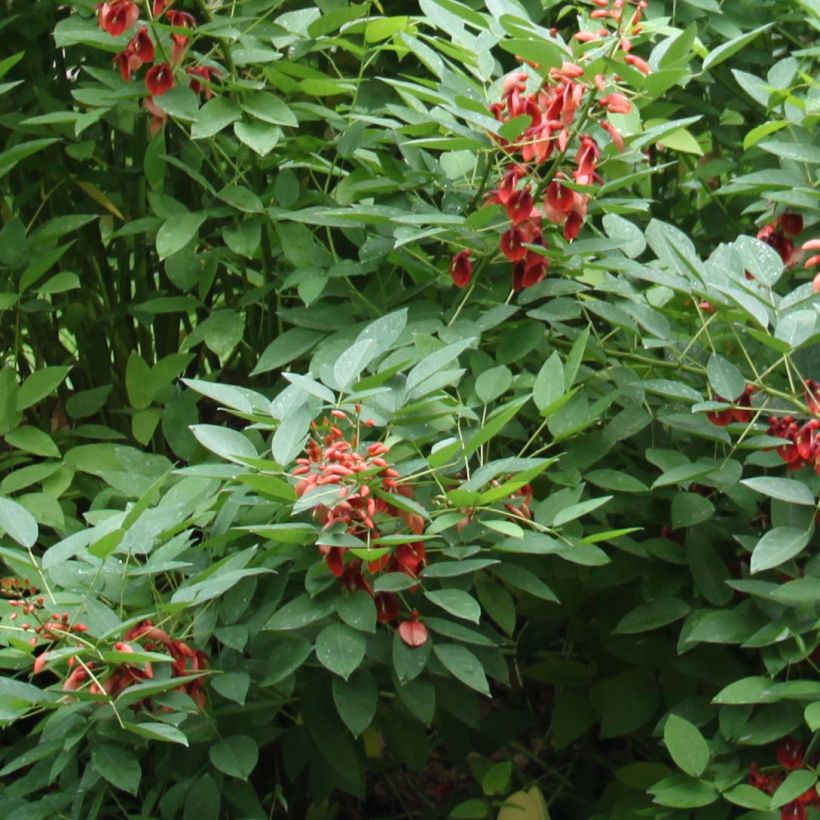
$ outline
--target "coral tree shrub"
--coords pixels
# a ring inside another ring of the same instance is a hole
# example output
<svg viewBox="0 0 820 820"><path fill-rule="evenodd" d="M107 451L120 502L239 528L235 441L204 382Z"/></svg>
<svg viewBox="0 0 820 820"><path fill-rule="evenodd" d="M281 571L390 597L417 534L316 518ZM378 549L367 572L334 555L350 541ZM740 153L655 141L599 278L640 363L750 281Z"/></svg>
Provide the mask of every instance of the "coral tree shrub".
<svg viewBox="0 0 820 820"><path fill-rule="evenodd" d="M112 3L20 6L11 0L0 54L0 174L9 181L0 201L0 556L6 568L0 581L0 811L3 817L264 818L268 817L727 818L811 818L820 812L817 788L820 399L817 293L816 9L810 2L472 2L265 4Z"/></svg>

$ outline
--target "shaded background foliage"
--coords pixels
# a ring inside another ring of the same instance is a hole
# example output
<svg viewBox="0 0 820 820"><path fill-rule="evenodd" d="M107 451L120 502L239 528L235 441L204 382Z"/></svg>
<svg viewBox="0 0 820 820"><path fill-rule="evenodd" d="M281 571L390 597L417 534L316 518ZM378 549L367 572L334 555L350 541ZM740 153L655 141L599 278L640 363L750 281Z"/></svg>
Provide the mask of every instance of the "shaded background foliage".
<svg viewBox="0 0 820 820"><path fill-rule="evenodd" d="M807 272L791 268L753 234L783 210L802 213L807 240L816 221L816 3L651 2L636 48L653 69L646 78L619 59L601 64L636 92L634 114L619 120L628 151L608 150L583 235L571 245L551 236L549 279L511 298L508 261L495 252L505 218L483 204L506 159L486 134L523 26L553 27L569 42L591 4L424 1L418 4L249 2L220 8L186 7L199 21L185 63L219 68L211 101L180 84L158 99L170 120L152 137L141 78L125 84L109 61L125 44L97 28L92 3L4 3L0 70L3 196L0 241L0 428L5 562L87 626L95 649L105 652L148 616L178 641L206 648L213 671L205 712L160 675L154 712L127 709L146 690L119 693L119 717L87 695L54 709L69 670L55 662L56 684L31 677L32 648L11 630L3 655L8 747L3 759L5 816L219 816L235 816L428 813L483 817L516 788L538 783L554 817L732 817L777 817L817 780L810 768L780 761L784 737L810 744L816 728L817 561L812 554L817 479L806 469L787 484L758 483L785 476L762 414L808 413L800 381L816 377L816 316ZM413 658L381 624L367 640L366 658L354 677L319 652L321 630L352 624L334 607L347 600L312 545L323 535L286 482L312 419L360 402L376 419L428 522L430 569L487 556L504 566L430 580L410 596L426 619L446 620L429 592L462 592L480 608L479 627L452 601L444 635L479 661L466 682L438 657L410 690L402 670ZM468 472L489 465L494 479L533 474L533 520L515 516ZM705 417L739 396L747 383L755 385L754 413L724 430ZM467 248L484 268L466 292L455 291L447 273L452 253ZM745 783L752 763L792 780L773 802L760 783ZM769 536L775 555L750 579L760 540L778 529L798 532ZM380 690L376 715L350 709ZM300 599L310 618L287 623L288 607ZM389 340L383 350L358 346L369 334ZM124 658L88 654L111 670Z"/></svg>

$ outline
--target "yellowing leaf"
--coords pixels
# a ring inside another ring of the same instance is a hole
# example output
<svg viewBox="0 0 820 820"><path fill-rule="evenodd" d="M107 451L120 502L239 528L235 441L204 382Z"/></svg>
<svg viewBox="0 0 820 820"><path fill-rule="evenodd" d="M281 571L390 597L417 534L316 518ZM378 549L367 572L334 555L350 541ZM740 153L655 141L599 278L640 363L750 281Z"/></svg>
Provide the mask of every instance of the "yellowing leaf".
<svg viewBox="0 0 820 820"><path fill-rule="evenodd" d="M109 197L94 184L78 180L76 183L83 191L95 201L112 214L118 217L121 221L125 221L125 217L115 204L111 201Z"/></svg>
<svg viewBox="0 0 820 820"><path fill-rule="evenodd" d="M545 799L538 788L534 786L528 792L520 791L511 794L505 801L497 816L497 820L551 820Z"/></svg>
<svg viewBox="0 0 820 820"><path fill-rule="evenodd" d="M664 136L659 143L670 149L682 152L695 154L699 156L703 156L703 150L691 133L685 129L678 129Z"/></svg>

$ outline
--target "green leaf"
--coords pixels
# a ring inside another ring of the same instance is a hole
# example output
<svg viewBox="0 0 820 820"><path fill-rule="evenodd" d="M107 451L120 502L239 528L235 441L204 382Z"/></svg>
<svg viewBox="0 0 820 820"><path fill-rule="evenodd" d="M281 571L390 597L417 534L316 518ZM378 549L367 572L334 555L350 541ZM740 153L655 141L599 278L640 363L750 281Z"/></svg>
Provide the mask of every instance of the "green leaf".
<svg viewBox="0 0 820 820"><path fill-rule="evenodd" d="M759 789L747 784L740 784L723 793L723 797L727 800L736 805L753 810L768 812L770 805L770 800L769 795Z"/></svg>
<svg viewBox="0 0 820 820"><path fill-rule="evenodd" d="M482 694L489 695L489 687L482 664L474 654L460 644L436 644L433 648L434 654L444 667L459 681Z"/></svg>
<svg viewBox="0 0 820 820"><path fill-rule="evenodd" d="M377 611L372 598L365 590L359 590L339 598L336 604L336 612L345 623L357 630L374 633L376 627Z"/></svg>
<svg viewBox="0 0 820 820"><path fill-rule="evenodd" d="M199 443L208 450L229 461L241 462L242 457L255 459L258 455L255 446L241 433L230 428L203 424L191 426L191 431Z"/></svg>
<svg viewBox="0 0 820 820"><path fill-rule="evenodd" d="M36 543L38 535L38 526L36 520L26 509L16 502L10 499L0 497L0 529L4 530L8 535L18 543L27 548L31 548Z"/></svg>
<svg viewBox="0 0 820 820"><path fill-rule="evenodd" d="M482 372L476 380L475 387L476 394L481 401L485 403L489 403L495 400L505 393L510 388L513 379L512 372L505 365L501 365L489 369Z"/></svg>
<svg viewBox="0 0 820 820"><path fill-rule="evenodd" d="M344 624L331 624L323 629L316 638L316 651L317 659L328 669L346 680L360 665L364 659L366 647L366 638L362 633Z"/></svg>
<svg viewBox="0 0 820 820"><path fill-rule="evenodd" d="M482 777L481 782L482 790L486 796L499 796L507 793L510 787L512 772L512 761L502 761L491 766Z"/></svg>
<svg viewBox="0 0 820 820"><path fill-rule="evenodd" d="M187 747L189 745L187 737L181 730L169 724L149 721L150 722L133 723L125 722L125 728L131 732L145 738L162 742L167 742L176 743Z"/></svg>
<svg viewBox="0 0 820 820"><path fill-rule="evenodd" d="M690 610L690 606L678 598L670 596L656 599L640 605L627 614L618 624L613 631L614 634L635 634L656 629L678 620L688 614Z"/></svg>
<svg viewBox="0 0 820 820"><path fill-rule="evenodd" d="M592 471L585 476L588 482L606 490L630 493L638 493L647 492L649 488L642 482L635 477L625 472L605 468Z"/></svg>
<svg viewBox="0 0 820 820"><path fill-rule="evenodd" d="M441 561L428 565L421 573L421 578L447 578L460 576L477 572L488 567L499 563L498 559L465 559L457 561Z"/></svg>
<svg viewBox="0 0 820 820"><path fill-rule="evenodd" d="M372 339L364 339L356 342L342 352L336 361L333 368L333 378L338 389L345 390L357 381L362 371L373 359L377 351L376 341Z"/></svg>
<svg viewBox="0 0 820 820"><path fill-rule="evenodd" d="M817 782L817 773L809 769L798 769L788 773L785 779L773 794L771 800L771 809L777 809L781 808L811 789L813 790Z"/></svg>
<svg viewBox="0 0 820 820"><path fill-rule="evenodd" d="M286 640L277 645L265 660L267 673L262 677L261 686L275 686L302 666L307 659L313 652L313 643L301 637L296 637L292 640Z"/></svg>
<svg viewBox="0 0 820 820"><path fill-rule="evenodd" d="M811 533L795 527L777 527L768 531L757 543L752 553L750 570L752 574L764 571L779 566L800 553L810 540Z"/></svg>
<svg viewBox="0 0 820 820"><path fill-rule="evenodd" d="M16 166L18 162L44 149L57 141L57 138L44 138L25 142L20 142L12 147L0 152L0 179L4 176Z"/></svg>
<svg viewBox="0 0 820 820"><path fill-rule="evenodd" d="M289 107L280 99L271 93L262 91L251 95L243 101L242 107L246 112L267 123L294 127L298 125L298 120Z"/></svg>
<svg viewBox="0 0 820 820"><path fill-rule="evenodd" d="M820 701L817 701L806 706L804 713L804 719L810 731L815 732L820 728Z"/></svg>
<svg viewBox="0 0 820 820"><path fill-rule="evenodd" d="M335 604L331 601L320 602L306 594L304 594L289 602L275 613L266 624L264 629L271 630L284 630L299 629L325 617L333 611Z"/></svg>
<svg viewBox="0 0 820 820"><path fill-rule="evenodd" d="M710 385L714 392L728 402L738 399L744 392L746 383L741 373L731 362L716 354L711 354L707 364L707 374Z"/></svg>
<svg viewBox="0 0 820 820"><path fill-rule="evenodd" d="M540 70L545 72L550 68L558 68L568 56L567 52L557 44L544 39L539 39L534 35L530 38L525 39L521 38L504 39L499 42L499 46L507 52L537 64Z"/></svg>
<svg viewBox="0 0 820 820"><path fill-rule="evenodd" d="M697 493L689 492L679 492L674 496L670 512L672 529L678 529L693 526L709 519L714 515L715 509L711 501Z"/></svg>
<svg viewBox="0 0 820 820"><path fill-rule="evenodd" d="M150 368L135 350L132 350L126 364L125 381L129 401L132 407L139 409L147 408L151 404L152 396L150 390Z"/></svg>
<svg viewBox="0 0 820 820"><path fill-rule="evenodd" d="M156 248L160 259L164 259L181 250L197 237L199 228L207 218L205 214L197 212L181 212L167 218L158 231L156 239Z"/></svg>
<svg viewBox="0 0 820 820"><path fill-rule="evenodd" d="M223 674L214 676L211 680L211 687L221 695L227 699L239 704L243 706L250 684L250 675L246 672L227 672Z"/></svg>
<svg viewBox="0 0 820 820"><path fill-rule="evenodd" d="M512 596L504 586L489 579L485 576L479 576L476 580L476 592L480 603L486 613L507 635L512 636L515 630L517 617L515 602Z"/></svg>
<svg viewBox="0 0 820 820"><path fill-rule="evenodd" d="M271 152L277 144L282 136L282 130L278 127L263 123L236 121L233 126L234 133L239 140L250 148L262 158Z"/></svg>
<svg viewBox="0 0 820 820"><path fill-rule="evenodd" d="M798 505L809 506L815 506L815 499L813 493L806 484L796 480L776 477L756 477L742 480L740 483L763 495Z"/></svg>
<svg viewBox="0 0 820 820"><path fill-rule="evenodd" d="M647 248L643 233L640 228L617 214L606 214L602 221L606 235L619 241L621 250L629 257L634 258L638 256Z"/></svg>
<svg viewBox="0 0 820 820"><path fill-rule="evenodd" d="M423 723L428 726L432 723L435 714L436 696L434 686L428 680L415 679L397 687L398 696L411 713Z"/></svg>
<svg viewBox="0 0 820 820"><path fill-rule="evenodd" d="M400 684L405 684L415 679L425 668L431 655L433 642L429 640L419 647L413 648L407 646L396 631L393 638L392 655L393 667Z"/></svg>
<svg viewBox="0 0 820 820"><path fill-rule="evenodd" d="M131 751L113 743L97 740L91 746L91 761L97 772L107 781L116 788L136 796L141 778L141 769L139 761Z"/></svg>
<svg viewBox="0 0 820 820"><path fill-rule="evenodd" d="M533 400L542 415L548 414L550 410L561 398L565 394L564 367L557 352L553 352L540 369L533 388Z"/></svg>
<svg viewBox="0 0 820 820"><path fill-rule="evenodd" d="M785 159L803 163L816 164L820 164L820 149L817 145L783 140L770 139L762 141L758 144L758 147L768 152Z"/></svg>
<svg viewBox="0 0 820 820"><path fill-rule="evenodd" d="M60 452L56 444L48 434L37 428L29 426L21 426L12 431L5 436L6 443L13 447L38 456L59 458Z"/></svg>
<svg viewBox="0 0 820 820"><path fill-rule="evenodd" d="M479 604L469 593L455 589L445 589L436 591L425 591L425 597L432 603L459 618L476 623L480 621L481 609Z"/></svg>
<svg viewBox="0 0 820 820"><path fill-rule="evenodd" d="M706 769L710 759L710 751L707 743L696 726L678 715L672 714L668 718L664 726L664 742L672 758L681 769L692 777L700 777Z"/></svg>
<svg viewBox="0 0 820 820"><path fill-rule="evenodd" d="M770 23L733 38L710 52L703 62L702 69L706 71L730 58L752 41L761 33L771 27L774 23Z"/></svg>
<svg viewBox="0 0 820 820"><path fill-rule="evenodd" d="M755 145L762 139L770 134L778 131L789 124L787 120L774 120L762 124L750 130L743 139L743 150L747 150Z"/></svg>
<svg viewBox="0 0 820 820"><path fill-rule="evenodd" d="M16 409L22 411L32 406L53 393L64 380L72 367L44 367L31 374L19 387L17 392Z"/></svg>
<svg viewBox="0 0 820 820"><path fill-rule="evenodd" d="M277 369L306 353L323 337L323 333L299 327L295 327L281 334L264 350L251 375L257 375Z"/></svg>
<svg viewBox="0 0 820 820"><path fill-rule="evenodd" d="M654 801L660 805L673 808L686 809L697 808L711 804L718 798L718 791L712 784L684 775L672 775L654 784L648 791L654 796Z"/></svg>
<svg viewBox="0 0 820 820"><path fill-rule="evenodd" d="M220 95L207 102L199 111L197 119L191 127L191 139L205 139L215 135L230 124L241 118L241 111L237 103L232 100Z"/></svg>
<svg viewBox="0 0 820 820"><path fill-rule="evenodd" d="M347 681L335 676L332 681L332 690L334 702L340 717L353 735L357 737L372 724L378 704L378 688L373 677L368 671L360 669L353 673Z"/></svg>
<svg viewBox="0 0 820 820"><path fill-rule="evenodd" d="M602 496L602 497L591 499L567 506L558 512L553 521L553 526L559 527L590 513L602 506L612 499L612 496Z"/></svg>
<svg viewBox="0 0 820 820"><path fill-rule="evenodd" d="M233 735L209 746L209 757L213 766L225 774L245 781L256 767L259 755L257 742L253 738L246 735Z"/></svg>
<svg viewBox="0 0 820 820"><path fill-rule="evenodd" d="M504 562L494 567L492 572L509 586L546 601L557 603L558 599L553 591L535 574L524 568L508 562Z"/></svg>

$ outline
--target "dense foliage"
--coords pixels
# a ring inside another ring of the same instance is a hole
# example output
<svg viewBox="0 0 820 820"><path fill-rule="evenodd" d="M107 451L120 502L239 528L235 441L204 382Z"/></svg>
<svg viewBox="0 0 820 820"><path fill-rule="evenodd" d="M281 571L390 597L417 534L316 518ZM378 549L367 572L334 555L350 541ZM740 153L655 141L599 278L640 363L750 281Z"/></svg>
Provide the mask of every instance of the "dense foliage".
<svg viewBox="0 0 820 820"><path fill-rule="evenodd" d="M818 815L820 563L816 525L820 487L820 300L816 123L820 109L817 0L464 0L196 3L2 0L0 28L0 542L0 722L0 813L7 818L498 817L502 819L805 818Z"/></svg>

